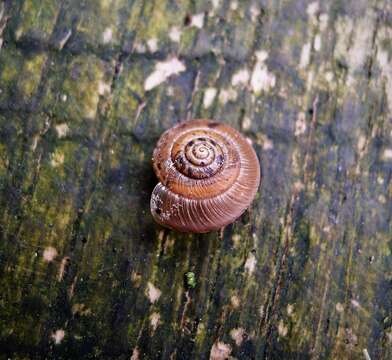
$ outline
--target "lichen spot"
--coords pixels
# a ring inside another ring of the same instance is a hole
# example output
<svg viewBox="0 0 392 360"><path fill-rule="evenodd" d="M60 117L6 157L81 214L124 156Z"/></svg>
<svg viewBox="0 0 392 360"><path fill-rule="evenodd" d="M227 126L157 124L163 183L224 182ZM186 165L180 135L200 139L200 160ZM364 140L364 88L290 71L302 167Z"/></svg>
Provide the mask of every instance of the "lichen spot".
<svg viewBox="0 0 392 360"><path fill-rule="evenodd" d="M249 255L245 263L244 268L245 266L245 271L250 275L252 275L254 273L256 266L257 261L255 256L253 253L249 253Z"/></svg>
<svg viewBox="0 0 392 360"><path fill-rule="evenodd" d="M251 127L252 124L251 119L247 116L245 116L242 122L242 126L243 130L248 131Z"/></svg>
<svg viewBox="0 0 392 360"><path fill-rule="evenodd" d="M309 65L311 53L311 43L307 42L309 43L304 44L302 48L301 53L300 59L299 66L300 69L304 69Z"/></svg>
<svg viewBox="0 0 392 360"><path fill-rule="evenodd" d="M107 27L102 34L102 41L105 45L106 44L112 41L113 35L113 30L111 28Z"/></svg>
<svg viewBox="0 0 392 360"><path fill-rule="evenodd" d="M58 138L62 138L66 136L69 130L69 126L65 123L54 126L57 133Z"/></svg>
<svg viewBox="0 0 392 360"><path fill-rule="evenodd" d="M65 336L65 331L63 329L59 329L52 333L51 337L54 341L56 345L60 344L64 338Z"/></svg>
<svg viewBox="0 0 392 360"><path fill-rule="evenodd" d="M157 312L153 312L150 316L150 324L152 328L152 329L154 333L159 325L160 321L160 314Z"/></svg>
<svg viewBox="0 0 392 360"><path fill-rule="evenodd" d="M269 71L265 62L268 56L267 52L263 50L259 50L256 54L257 61L255 65L251 76L250 83L253 92L258 93L263 90L264 91L268 91L274 87L276 83L276 78L274 74Z"/></svg>
<svg viewBox="0 0 392 360"><path fill-rule="evenodd" d="M360 303L356 300L355 299L351 299L351 304L354 308L358 308L360 307Z"/></svg>
<svg viewBox="0 0 392 360"><path fill-rule="evenodd" d="M220 91L219 98L219 102L224 105L225 104L229 101L234 101L237 99L238 95L237 91L231 88L227 89L223 89Z"/></svg>
<svg viewBox="0 0 392 360"><path fill-rule="evenodd" d="M392 149L385 149L383 153L383 156L382 157L384 161L391 160L392 160Z"/></svg>
<svg viewBox="0 0 392 360"><path fill-rule="evenodd" d="M132 355L130 359L131 360L139 360L140 352L139 348L137 347L136 346L133 350Z"/></svg>
<svg viewBox="0 0 392 360"><path fill-rule="evenodd" d="M344 311L344 307L339 301L337 304L336 302L335 308L337 312L342 313Z"/></svg>
<svg viewBox="0 0 392 360"><path fill-rule="evenodd" d="M306 11L309 17L312 17L316 16L319 9L319 3L316 1L311 3L307 6L307 10Z"/></svg>
<svg viewBox="0 0 392 360"><path fill-rule="evenodd" d="M217 93L217 90L218 89L210 87L212 88L207 88L204 94L203 101L203 106L205 109L209 108L212 104L215 98Z"/></svg>
<svg viewBox="0 0 392 360"><path fill-rule="evenodd" d="M250 8L251 21L254 23L257 21L258 16L259 16L261 11L260 10L259 6L257 4L253 3Z"/></svg>
<svg viewBox="0 0 392 360"><path fill-rule="evenodd" d="M234 340L237 346L241 346L242 343L244 339L245 331L241 326L240 328L236 328L231 330L230 333L231 338Z"/></svg>
<svg viewBox="0 0 392 360"><path fill-rule="evenodd" d="M107 94L111 93L110 92L111 87L110 84L106 83L103 81L99 81L98 86L98 92L100 96Z"/></svg>
<svg viewBox="0 0 392 360"><path fill-rule="evenodd" d="M56 249L53 247L50 246L44 249L43 256L44 260L48 262L52 262L58 254Z"/></svg>
<svg viewBox="0 0 392 360"><path fill-rule="evenodd" d="M65 156L63 152L59 151L55 151L51 156L51 160L50 163L52 167L57 167L63 164L65 159Z"/></svg>
<svg viewBox="0 0 392 360"><path fill-rule="evenodd" d="M305 133L306 131L307 126L306 123L306 117L304 112L300 112L297 117L297 119L295 123L295 131L294 135L297 136L299 136Z"/></svg>
<svg viewBox="0 0 392 360"><path fill-rule="evenodd" d="M287 335L288 331L288 327L284 324L283 320L280 320L278 327L278 332L281 337L285 337Z"/></svg>
<svg viewBox="0 0 392 360"><path fill-rule="evenodd" d="M156 38L152 38L147 41L147 45L150 52L153 53L157 51L158 49L158 39Z"/></svg>
<svg viewBox="0 0 392 360"><path fill-rule="evenodd" d="M232 0L234 1L231 1L230 5L230 9L234 11L236 11L238 8L239 4L237 0Z"/></svg>
<svg viewBox="0 0 392 360"><path fill-rule="evenodd" d="M294 306L292 304L288 304L287 307L287 314L290 316L292 316L294 311Z"/></svg>
<svg viewBox="0 0 392 360"><path fill-rule="evenodd" d="M231 82L233 87L234 86L243 85L241 86L247 85L248 81L249 81L250 75L249 71L246 69L240 69L240 70L236 72L233 76Z"/></svg>
<svg viewBox="0 0 392 360"><path fill-rule="evenodd" d="M181 34L182 34L179 28L174 26L174 27L171 28L169 34L169 38L174 42L179 43L181 38Z"/></svg>
<svg viewBox="0 0 392 360"><path fill-rule="evenodd" d="M232 350L230 345L220 341L216 341L213 345L211 349L210 356L210 360L224 360L228 359L230 355Z"/></svg>
<svg viewBox="0 0 392 360"><path fill-rule="evenodd" d="M192 16L190 25L200 29L203 27L204 23L204 13L200 13Z"/></svg>
<svg viewBox="0 0 392 360"><path fill-rule="evenodd" d="M237 295L233 295L232 297L231 295L230 301L233 308L236 309L240 306L240 300L238 296Z"/></svg>
<svg viewBox="0 0 392 360"><path fill-rule="evenodd" d="M148 91L154 88L162 83L171 76L177 74L186 70L185 66L178 58L174 57L165 61L159 62L155 65L155 70L149 75L145 81L144 86L145 90Z"/></svg>
<svg viewBox="0 0 392 360"><path fill-rule="evenodd" d="M314 43L313 45L316 52L317 50L317 52L321 50L322 42L320 34L317 34L314 39Z"/></svg>
<svg viewBox="0 0 392 360"><path fill-rule="evenodd" d="M151 303L155 303L160 298L161 294L161 290L156 287L150 282L148 282L147 287L147 295Z"/></svg>
<svg viewBox="0 0 392 360"><path fill-rule="evenodd" d="M238 234L234 234L232 237L233 244L236 249L240 244L241 236Z"/></svg>

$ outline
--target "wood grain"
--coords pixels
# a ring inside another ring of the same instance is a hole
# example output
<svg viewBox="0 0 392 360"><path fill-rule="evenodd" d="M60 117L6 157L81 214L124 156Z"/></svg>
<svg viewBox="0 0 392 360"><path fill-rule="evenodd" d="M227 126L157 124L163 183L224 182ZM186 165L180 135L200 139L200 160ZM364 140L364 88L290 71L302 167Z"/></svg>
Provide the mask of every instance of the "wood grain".
<svg viewBox="0 0 392 360"><path fill-rule="evenodd" d="M156 0L4 0L0 8L0 358L25 359L45 358L62 359L392 359L392 231L391 227L392 125L392 3L387 0L310 1L302 0L186 0L177 2ZM252 142L263 166L263 183L251 209L241 219L219 233L187 235L165 230L154 223L149 212L150 193L157 182L151 164L152 151L160 134L183 119L208 118L223 121L244 133ZM191 270L196 276L196 288L187 288L183 275Z"/></svg>

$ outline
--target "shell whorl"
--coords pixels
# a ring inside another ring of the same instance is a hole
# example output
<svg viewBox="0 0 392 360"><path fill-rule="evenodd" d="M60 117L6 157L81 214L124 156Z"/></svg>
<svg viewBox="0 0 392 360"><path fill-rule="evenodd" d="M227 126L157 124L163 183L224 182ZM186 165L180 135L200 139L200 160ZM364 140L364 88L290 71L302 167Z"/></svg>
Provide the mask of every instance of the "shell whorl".
<svg viewBox="0 0 392 360"><path fill-rule="evenodd" d="M244 137L234 129L224 124L207 120L193 120L178 124L164 133L159 140L153 154L153 167L160 182L154 189L151 199L151 211L155 220L164 226L184 232L206 232L218 229L232 222L241 215L253 200L260 182L260 166L256 155L253 149Z"/></svg>

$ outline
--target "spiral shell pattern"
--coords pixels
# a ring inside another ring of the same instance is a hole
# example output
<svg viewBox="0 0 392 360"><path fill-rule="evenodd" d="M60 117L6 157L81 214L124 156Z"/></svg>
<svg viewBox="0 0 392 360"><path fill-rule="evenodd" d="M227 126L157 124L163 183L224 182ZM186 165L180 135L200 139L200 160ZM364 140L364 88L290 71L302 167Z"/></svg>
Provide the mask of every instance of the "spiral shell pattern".
<svg viewBox="0 0 392 360"><path fill-rule="evenodd" d="M246 139L236 130L222 123L205 120L194 120L178 124L164 133L159 140L153 154L153 168L160 181L153 190L151 201L151 212L155 220L162 225L183 232L192 232L201 233L219 229L237 219L251 203L257 191L260 181L260 166L255 152Z"/></svg>

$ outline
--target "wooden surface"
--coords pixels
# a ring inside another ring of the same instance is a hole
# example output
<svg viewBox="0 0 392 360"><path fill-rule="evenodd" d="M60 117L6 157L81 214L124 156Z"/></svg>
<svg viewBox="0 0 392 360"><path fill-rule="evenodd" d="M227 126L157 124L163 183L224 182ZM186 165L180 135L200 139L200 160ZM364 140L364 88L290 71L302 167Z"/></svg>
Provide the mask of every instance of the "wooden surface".
<svg viewBox="0 0 392 360"><path fill-rule="evenodd" d="M392 359L392 202L392 4L390 0L253 0L240 0L7 0L0 3L0 309L0 359L39 359ZM220 234L184 235L162 229L153 222L149 212L150 193L157 182L149 159L159 134L182 119L213 118L234 126L250 138L262 164L263 183L250 211ZM186 285L184 274L194 272L196 287Z"/></svg>

